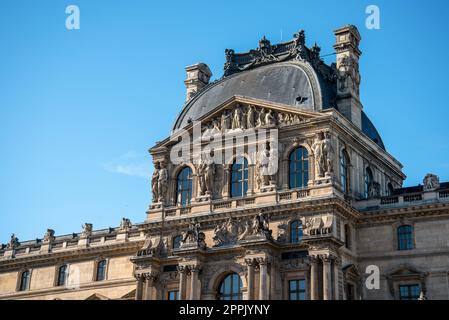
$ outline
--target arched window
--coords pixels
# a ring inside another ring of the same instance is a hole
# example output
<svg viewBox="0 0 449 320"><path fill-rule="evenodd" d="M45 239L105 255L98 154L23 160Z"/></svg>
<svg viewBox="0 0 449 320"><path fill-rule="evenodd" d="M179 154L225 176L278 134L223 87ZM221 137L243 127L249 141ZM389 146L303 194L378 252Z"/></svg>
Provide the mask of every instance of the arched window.
<svg viewBox="0 0 449 320"><path fill-rule="evenodd" d="M387 190L387 195L389 196L393 196L394 192L394 188L392 184L389 182L387 185L386 192Z"/></svg>
<svg viewBox="0 0 449 320"><path fill-rule="evenodd" d="M218 300L242 300L242 282L238 274L234 273L230 273L232 274L227 275L222 281L219 286L218 293Z"/></svg>
<svg viewBox="0 0 449 320"><path fill-rule="evenodd" d="M26 291L29 289L30 281L30 271L28 270L26 270L21 273L20 280L19 291Z"/></svg>
<svg viewBox="0 0 449 320"><path fill-rule="evenodd" d="M399 250L409 250L413 249L414 245L413 244L413 227L410 225L402 225L397 228L398 249Z"/></svg>
<svg viewBox="0 0 449 320"><path fill-rule="evenodd" d="M185 167L178 173L177 178L177 195L176 200L177 204L182 205L180 206L185 206L190 204L192 196L192 171L190 167Z"/></svg>
<svg viewBox="0 0 449 320"><path fill-rule="evenodd" d="M364 177L364 197L367 199L369 196L369 188L371 184L373 181L373 175L372 171L368 166L365 170Z"/></svg>
<svg viewBox="0 0 449 320"><path fill-rule="evenodd" d="M349 158L347 154L346 150L342 150L340 156L340 177L342 189L345 194L347 194L349 190Z"/></svg>
<svg viewBox="0 0 449 320"><path fill-rule="evenodd" d="M173 236L173 241L172 243L173 249L177 249L180 248L181 243L182 239L182 235L178 235L174 237Z"/></svg>
<svg viewBox="0 0 449 320"><path fill-rule="evenodd" d="M297 243L301 242L303 234L302 222L298 220L294 220L290 225L290 243Z"/></svg>
<svg viewBox="0 0 449 320"><path fill-rule="evenodd" d="M289 188L297 188L306 187L308 182L309 176L309 172L308 163L309 165L308 157L308 153L307 149L303 147L295 148L290 154L289 159Z"/></svg>
<svg viewBox="0 0 449 320"><path fill-rule="evenodd" d="M67 280L68 276L68 269L67 265L63 265L59 267L58 271L57 286L62 286L66 285Z"/></svg>
<svg viewBox="0 0 449 320"><path fill-rule="evenodd" d="M349 225L350 224L345 224L344 228L345 236L345 247L349 249L351 249L351 229Z"/></svg>
<svg viewBox="0 0 449 320"><path fill-rule="evenodd" d="M233 162L231 169L231 197L242 197L246 195L248 188L248 160L244 157L240 157Z"/></svg>
<svg viewBox="0 0 449 320"><path fill-rule="evenodd" d="M106 279L106 271L107 261L105 260L100 260L97 265L96 280L97 281L102 281Z"/></svg>

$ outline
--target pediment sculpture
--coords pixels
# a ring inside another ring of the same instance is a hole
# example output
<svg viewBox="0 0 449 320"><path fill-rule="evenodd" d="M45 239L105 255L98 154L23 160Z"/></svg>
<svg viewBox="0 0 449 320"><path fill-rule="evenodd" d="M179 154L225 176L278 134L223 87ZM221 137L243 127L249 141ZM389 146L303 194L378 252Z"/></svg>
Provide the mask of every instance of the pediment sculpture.
<svg viewBox="0 0 449 320"><path fill-rule="evenodd" d="M281 127L283 126L296 124L304 122L306 119L295 113L277 111L267 108L260 107L253 105L246 105L238 104L233 107L224 109L220 114L202 123L202 137L205 138L228 133L261 128L269 128L277 126ZM308 97L301 97L301 104L308 100Z"/></svg>

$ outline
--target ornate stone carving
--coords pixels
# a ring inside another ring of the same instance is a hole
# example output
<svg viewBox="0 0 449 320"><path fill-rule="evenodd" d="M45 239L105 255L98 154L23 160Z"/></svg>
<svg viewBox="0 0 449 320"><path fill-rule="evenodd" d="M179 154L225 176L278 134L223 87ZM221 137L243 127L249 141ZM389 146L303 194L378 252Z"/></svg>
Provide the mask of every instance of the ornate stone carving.
<svg viewBox="0 0 449 320"><path fill-rule="evenodd" d="M232 218L233 217L229 217L226 221L221 224L219 224L215 227L214 232L213 240L216 247L225 245L236 244L239 239L240 235L244 233L245 229L245 225L242 222Z"/></svg>
<svg viewBox="0 0 449 320"><path fill-rule="evenodd" d="M214 182L215 170L215 164L212 159L208 159L204 160L203 156L198 166L198 174L200 189L200 195L212 195L213 193Z"/></svg>
<svg viewBox="0 0 449 320"><path fill-rule="evenodd" d="M165 244L162 238L157 238L153 241L148 234L141 249L137 252L137 256L143 256L158 257L162 256L165 248L164 249Z"/></svg>
<svg viewBox="0 0 449 320"><path fill-rule="evenodd" d="M328 234L332 232L332 228L334 221L333 215L320 215L322 216L302 217L301 220L303 228L303 236L311 236L323 234Z"/></svg>
<svg viewBox="0 0 449 320"><path fill-rule="evenodd" d="M55 231L51 229L47 229L46 233L44 235L43 242L46 243L50 243L54 241L55 237L54 238Z"/></svg>
<svg viewBox="0 0 449 320"><path fill-rule="evenodd" d="M379 183L374 181L373 181L369 184L368 189L368 198L370 199L374 198L378 198L381 196L380 192L380 188L381 188Z"/></svg>
<svg viewBox="0 0 449 320"><path fill-rule="evenodd" d="M288 229L289 225L288 221L284 221L278 224L278 225L277 241L277 242L281 243L285 243L287 240Z"/></svg>
<svg viewBox="0 0 449 320"><path fill-rule="evenodd" d="M155 162L154 165L154 171L151 179L152 197L152 201L155 202L159 201L159 197L158 186L159 176L160 164L159 162Z"/></svg>
<svg viewBox="0 0 449 320"><path fill-rule="evenodd" d="M245 227L245 231L240 238L246 240L256 240L261 239L268 240L272 240L272 230L269 229L269 222L268 213L261 211L259 214L255 215L251 223L247 223Z"/></svg>
<svg viewBox="0 0 449 320"><path fill-rule="evenodd" d="M317 133L313 144L312 149L314 153L316 163L317 171L317 175L319 178L330 177L333 171L332 161L333 149L332 145L331 136L329 132L321 132Z"/></svg>
<svg viewBox="0 0 449 320"><path fill-rule="evenodd" d="M119 231L125 232L129 230L132 226L130 219L124 218L122 218L119 228Z"/></svg>
<svg viewBox="0 0 449 320"><path fill-rule="evenodd" d="M423 190L426 192L430 191L434 191L440 187L439 177L437 175L431 174L430 173L426 175L423 181Z"/></svg>
<svg viewBox="0 0 449 320"><path fill-rule="evenodd" d="M201 228L200 223L195 218L190 224L187 231L184 233L180 248L199 248L203 249L206 248L205 238L205 234L199 230L201 230Z"/></svg>
<svg viewBox="0 0 449 320"><path fill-rule="evenodd" d="M166 167L166 163L165 162L161 162L160 164L160 168L158 174L158 196L159 196L158 200L159 202L163 202L166 196L168 188L168 180L169 176L168 175L168 171Z"/></svg>
<svg viewBox="0 0 449 320"><path fill-rule="evenodd" d="M14 232L13 235L12 233L9 241L7 245L7 249L14 249L21 245L20 244L19 239L15 236Z"/></svg>
<svg viewBox="0 0 449 320"><path fill-rule="evenodd" d="M270 148L270 143L264 144L262 148L257 155L256 164L255 179L257 188L262 191L271 191L275 189L275 183L276 185L275 176L276 171L277 173L278 155L276 148Z"/></svg>
<svg viewBox="0 0 449 320"><path fill-rule="evenodd" d="M90 237L92 234L93 229L93 225L90 223L85 223L82 227L83 230L82 233L81 237L84 238Z"/></svg>

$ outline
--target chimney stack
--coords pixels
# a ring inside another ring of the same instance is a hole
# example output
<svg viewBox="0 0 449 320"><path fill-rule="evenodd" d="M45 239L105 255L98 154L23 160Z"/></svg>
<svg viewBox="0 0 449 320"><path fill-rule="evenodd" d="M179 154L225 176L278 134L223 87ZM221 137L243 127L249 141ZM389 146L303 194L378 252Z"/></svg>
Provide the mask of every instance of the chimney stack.
<svg viewBox="0 0 449 320"><path fill-rule="evenodd" d="M209 83L210 77L211 79L212 74L209 68L206 64L202 63L198 63L193 65L187 66L185 69L187 73L187 79L183 82L185 83L187 92L186 97L186 101L190 100L196 93Z"/></svg>
<svg viewBox="0 0 449 320"><path fill-rule="evenodd" d="M361 115L363 106L360 101L360 94L359 90L360 86L359 60L361 53L359 49L359 45L361 37L356 27L352 25L348 25L333 31L336 37L336 41L334 48L336 51L336 66L339 74L337 88L337 104L341 113L358 127L361 129L362 125Z"/></svg>

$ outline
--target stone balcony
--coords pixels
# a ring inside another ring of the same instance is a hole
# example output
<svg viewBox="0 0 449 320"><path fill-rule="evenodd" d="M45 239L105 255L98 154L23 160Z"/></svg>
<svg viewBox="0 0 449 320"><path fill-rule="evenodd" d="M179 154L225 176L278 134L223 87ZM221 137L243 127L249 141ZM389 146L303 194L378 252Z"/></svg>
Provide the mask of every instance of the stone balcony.
<svg viewBox="0 0 449 320"><path fill-rule="evenodd" d="M189 206L162 206L153 204L147 212L147 222L155 222L159 221L163 218L168 220L186 217L190 215L229 212L240 210L257 208L286 203L292 203L335 196L335 189L330 183L324 185L312 186L307 188L295 189L272 190L272 191L249 194L245 197L200 201L193 201Z"/></svg>

